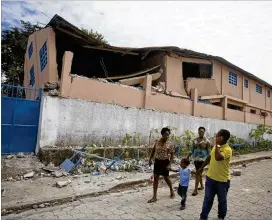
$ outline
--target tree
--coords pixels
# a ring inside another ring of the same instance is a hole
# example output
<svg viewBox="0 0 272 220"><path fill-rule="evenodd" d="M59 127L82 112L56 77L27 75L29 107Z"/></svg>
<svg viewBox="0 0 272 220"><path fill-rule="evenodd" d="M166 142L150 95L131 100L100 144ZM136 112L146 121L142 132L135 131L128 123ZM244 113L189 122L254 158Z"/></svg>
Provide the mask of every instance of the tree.
<svg viewBox="0 0 272 220"><path fill-rule="evenodd" d="M2 61L1 65L2 69L1 74L1 79L4 79L6 83L10 84L19 85L23 85L24 77L24 57L26 50L29 35L38 30L42 28L38 25L34 25L29 22L21 21L21 27L13 27L8 29L2 30L1 35L1 49Z"/></svg>
<svg viewBox="0 0 272 220"><path fill-rule="evenodd" d="M103 35L99 33L96 31L95 32L91 29L92 30L86 30L88 29L81 28L81 31L94 38L104 44L108 44L108 42Z"/></svg>

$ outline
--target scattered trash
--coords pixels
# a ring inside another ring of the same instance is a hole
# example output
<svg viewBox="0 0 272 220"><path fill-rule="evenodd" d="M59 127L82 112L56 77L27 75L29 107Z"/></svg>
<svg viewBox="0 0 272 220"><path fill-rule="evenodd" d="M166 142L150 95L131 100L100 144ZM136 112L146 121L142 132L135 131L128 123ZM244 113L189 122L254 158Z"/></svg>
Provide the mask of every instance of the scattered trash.
<svg viewBox="0 0 272 220"><path fill-rule="evenodd" d="M99 172L102 173L106 171L107 168L102 162L98 169Z"/></svg>
<svg viewBox="0 0 272 220"><path fill-rule="evenodd" d="M243 166L245 169L246 165L247 164L242 164L242 168Z"/></svg>
<svg viewBox="0 0 272 220"><path fill-rule="evenodd" d="M25 180L27 178L32 178L34 176L34 172L31 172L24 175Z"/></svg>
<svg viewBox="0 0 272 220"><path fill-rule="evenodd" d="M96 176L100 175L100 172L92 172L94 173L91 175Z"/></svg>
<svg viewBox="0 0 272 220"><path fill-rule="evenodd" d="M64 187L68 185L73 181L69 180L66 180L68 181L58 181L56 184L56 186L60 188Z"/></svg>
<svg viewBox="0 0 272 220"><path fill-rule="evenodd" d="M81 154L79 153L83 153L85 150L87 146L86 143L79 151L73 150L74 154L73 155L70 159L66 159L60 166L60 168L67 172L68 173L70 172L76 167L83 162L82 161Z"/></svg>

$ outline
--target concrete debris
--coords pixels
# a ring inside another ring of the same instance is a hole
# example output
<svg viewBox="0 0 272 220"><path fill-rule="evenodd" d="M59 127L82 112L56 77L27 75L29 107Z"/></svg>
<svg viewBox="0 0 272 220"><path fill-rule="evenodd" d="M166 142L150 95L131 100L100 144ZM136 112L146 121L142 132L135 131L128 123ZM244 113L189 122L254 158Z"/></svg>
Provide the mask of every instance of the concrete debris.
<svg viewBox="0 0 272 220"><path fill-rule="evenodd" d="M165 90L166 86L165 88L165 82L159 82L157 86L155 87L152 86L151 89L156 92L163 93L164 93L166 89Z"/></svg>
<svg viewBox="0 0 272 220"><path fill-rule="evenodd" d="M25 180L27 178L32 178L34 176L34 172L31 172L24 175Z"/></svg>
<svg viewBox="0 0 272 220"><path fill-rule="evenodd" d="M96 79L101 82L108 83L108 81L107 80L102 78L100 78Z"/></svg>
<svg viewBox="0 0 272 220"><path fill-rule="evenodd" d="M54 89L49 91L48 90L48 94L52 96L59 96L60 94L60 92L58 90Z"/></svg>
<svg viewBox="0 0 272 220"><path fill-rule="evenodd" d="M125 177L121 176L119 176L115 179L120 180L124 178Z"/></svg>
<svg viewBox="0 0 272 220"><path fill-rule="evenodd" d="M86 183L90 183L92 181L89 179L84 181Z"/></svg>
<svg viewBox="0 0 272 220"><path fill-rule="evenodd" d="M18 153L16 156L18 157L16 158L24 158L26 156L22 153Z"/></svg>
<svg viewBox="0 0 272 220"><path fill-rule="evenodd" d="M38 205L33 205L33 209L37 209L38 207Z"/></svg>
<svg viewBox="0 0 272 220"><path fill-rule="evenodd" d="M41 204L37 207L42 208L46 207L45 206L44 204Z"/></svg>
<svg viewBox="0 0 272 220"><path fill-rule="evenodd" d="M56 184L56 186L60 188L64 187L68 185L73 181L69 180L66 180L68 181L58 181Z"/></svg>
<svg viewBox="0 0 272 220"><path fill-rule="evenodd" d="M6 159L10 159L14 158L14 155L8 155L7 154Z"/></svg>
<svg viewBox="0 0 272 220"><path fill-rule="evenodd" d="M234 171L233 169L232 175L235 176L241 176L241 170L239 169L235 169Z"/></svg>
<svg viewBox="0 0 272 220"><path fill-rule="evenodd" d="M54 89L58 90L60 88L60 84L58 83L52 83L48 82L44 85L44 89L42 90L47 91L54 90Z"/></svg>
<svg viewBox="0 0 272 220"><path fill-rule="evenodd" d="M55 171L55 173L54 171L52 175L57 178L64 176L64 172L60 171Z"/></svg>

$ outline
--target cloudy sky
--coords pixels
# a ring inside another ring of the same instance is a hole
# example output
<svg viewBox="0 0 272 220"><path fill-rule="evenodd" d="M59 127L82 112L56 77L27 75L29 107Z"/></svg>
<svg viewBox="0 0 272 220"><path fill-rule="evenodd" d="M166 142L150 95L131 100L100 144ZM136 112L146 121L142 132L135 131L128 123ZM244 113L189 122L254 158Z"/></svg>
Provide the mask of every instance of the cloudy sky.
<svg viewBox="0 0 272 220"><path fill-rule="evenodd" d="M54 14L58 14L73 24L80 28L93 29L103 34L110 44L117 46L139 47L150 46L176 46L214 55L220 56L272 84L272 70L271 66L272 56L272 1L266 1L260 2L256 1L246 2L245 1L233 2L229 1L225 2L221 1L217 2L197 1L188 2L182 1L175 2L159 1L152 1L148 2L142 1L113 1L109 2L105 1L45 1L41 2L37 1L23 1L17 2L13 1L5 2L2 1L2 16L1 20L2 28L7 28L11 26L18 25L20 19L34 23L41 22L39 23L47 24Z"/></svg>

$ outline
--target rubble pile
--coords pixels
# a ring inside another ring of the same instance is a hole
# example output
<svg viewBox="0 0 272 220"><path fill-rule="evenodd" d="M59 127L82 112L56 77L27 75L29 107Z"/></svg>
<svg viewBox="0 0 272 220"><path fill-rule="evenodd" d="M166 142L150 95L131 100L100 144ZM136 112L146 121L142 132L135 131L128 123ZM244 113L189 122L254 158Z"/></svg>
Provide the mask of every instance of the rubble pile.
<svg viewBox="0 0 272 220"><path fill-rule="evenodd" d="M109 161L107 162L103 161L99 162L91 161L87 161L83 164L77 169L77 173L88 173L93 173L93 175L99 175L106 172L117 172L151 172L152 168L149 166L148 161L144 160L138 160L134 159L128 160L120 160L115 162L111 167L110 166L113 162L114 161ZM109 169L107 170L108 167L110 167Z"/></svg>
<svg viewBox="0 0 272 220"><path fill-rule="evenodd" d="M166 91L166 89L165 82L159 82L156 87L152 86L151 88L152 92L165 93Z"/></svg>

